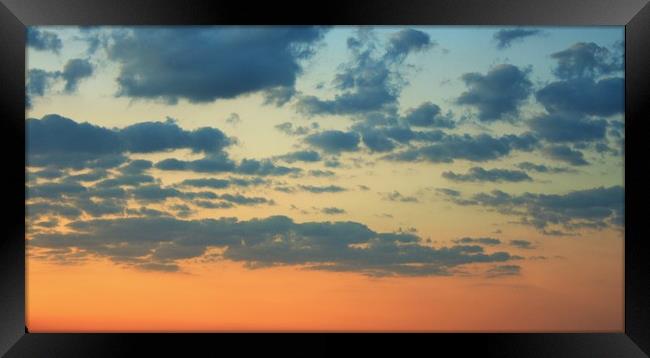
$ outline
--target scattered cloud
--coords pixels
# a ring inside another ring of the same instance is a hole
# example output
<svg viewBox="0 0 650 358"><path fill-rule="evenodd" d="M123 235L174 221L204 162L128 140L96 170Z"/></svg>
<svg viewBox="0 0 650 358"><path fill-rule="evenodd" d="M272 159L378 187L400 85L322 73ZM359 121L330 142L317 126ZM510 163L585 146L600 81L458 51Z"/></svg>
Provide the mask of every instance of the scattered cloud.
<svg viewBox="0 0 650 358"><path fill-rule="evenodd" d="M98 219L72 222L67 224L68 233L48 232L38 233L28 240L28 247L54 250L65 248L74 248L88 254L107 257L116 262L142 268L143 264L152 269L162 271L179 270L177 260L203 256L208 247L223 247L223 259L245 263L250 268L280 265L298 265L307 269L358 273L371 276L434 275L452 275L454 269L465 264L510 262L522 258L502 251L487 253L479 246L458 245L447 247L433 247L422 244L419 237L411 233L382 233L376 232L361 224L353 222L314 222L296 223L285 215L242 221L233 218L186 220L164 216L136 218Z"/></svg>
<svg viewBox="0 0 650 358"><path fill-rule="evenodd" d="M479 113L479 120L486 122L491 122L505 119L509 116L516 116L519 112L519 108L529 96L532 92L532 83L528 78L530 71L529 69L521 69L513 65L507 64L502 64L496 66L489 70L487 74L473 73L465 73L462 78L468 88L468 90L460 95L456 101L458 104L471 106L476 108Z"/></svg>
<svg viewBox="0 0 650 358"><path fill-rule="evenodd" d="M533 226L539 230L547 233L553 230L553 226L558 226L567 230L573 230L581 228L603 229L609 227L618 227L622 225L624 214L624 190L622 186L612 186L570 191L564 194L538 194L526 192L522 194L509 194L499 190L495 190L489 193L478 193L466 198L459 195L442 193L446 195L449 200L459 205L481 206L498 212L505 215L518 217L520 223Z"/></svg>
<svg viewBox="0 0 650 358"><path fill-rule="evenodd" d="M532 181L532 178L524 172L519 170L497 169L486 169L479 167L473 167L465 174L458 174L451 171L442 172L443 177L450 180L460 182L513 182Z"/></svg>
<svg viewBox="0 0 650 358"><path fill-rule="evenodd" d="M113 32L111 43L107 50L109 58L119 64L118 95L138 99L160 99L172 104L183 98L191 102L211 102L218 99L227 99L257 92L266 92L272 102L283 103L285 97L279 96L276 91L290 92L302 70L301 62L315 52L314 46L322 39L326 30L318 27L291 26L274 28L190 27L184 28L148 27L121 29Z"/></svg>
<svg viewBox="0 0 650 358"><path fill-rule="evenodd" d="M41 51L51 51L57 54L59 53L63 46L63 44L61 40L57 34L50 31L40 30L32 26L27 26L27 39L26 44L28 48L30 48Z"/></svg>
<svg viewBox="0 0 650 358"><path fill-rule="evenodd" d="M327 215L335 215L344 214L347 212L343 209L334 207L326 207L321 210L321 212Z"/></svg>
<svg viewBox="0 0 650 358"><path fill-rule="evenodd" d="M516 42L522 42L525 38L535 36L542 34L542 31L538 29L516 28L510 29L502 29L494 33L493 38L497 43L497 48L502 50L511 47L512 44Z"/></svg>

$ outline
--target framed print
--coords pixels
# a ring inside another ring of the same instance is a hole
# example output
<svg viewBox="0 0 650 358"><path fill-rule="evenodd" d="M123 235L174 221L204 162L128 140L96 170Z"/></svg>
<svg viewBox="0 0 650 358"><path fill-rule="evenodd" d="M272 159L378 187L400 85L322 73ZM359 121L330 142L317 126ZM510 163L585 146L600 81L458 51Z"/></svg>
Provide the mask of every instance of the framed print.
<svg viewBox="0 0 650 358"><path fill-rule="evenodd" d="M647 196L643 137L648 116L650 7L646 1L412 1L337 1L310 8L282 2L255 4L155 1L120 2L67 0L55 2L2 0L1 70L6 202L2 248L0 351L8 357L55 356L195 355L230 350L284 353L304 348L328 352L413 354L434 347L460 356L645 357L650 351L648 260L644 207Z"/></svg>

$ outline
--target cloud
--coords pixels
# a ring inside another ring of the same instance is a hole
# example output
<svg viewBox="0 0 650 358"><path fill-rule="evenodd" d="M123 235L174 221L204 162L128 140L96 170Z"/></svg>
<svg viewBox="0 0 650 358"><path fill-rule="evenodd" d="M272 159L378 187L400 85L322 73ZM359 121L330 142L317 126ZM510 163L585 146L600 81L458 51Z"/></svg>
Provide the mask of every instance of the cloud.
<svg viewBox="0 0 650 358"><path fill-rule="evenodd" d="M604 47L599 46L592 42L588 43L582 42L578 42L566 49L552 54L551 57L557 61L557 66L554 70L554 73L558 78L567 79L583 77L595 77L601 75L606 75L621 71L623 70L623 57L619 56Z"/></svg>
<svg viewBox="0 0 650 358"><path fill-rule="evenodd" d="M215 128L204 127L189 131L184 130L177 125L171 118L164 122L143 122L131 125L119 130L119 134L125 143L127 151L135 153L149 153L176 149L187 148L191 149L195 152L219 152L232 143L230 139L221 131Z"/></svg>
<svg viewBox="0 0 650 358"><path fill-rule="evenodd" d="M281 159L289 163L292 163L297 161L304 162L317 162L321 160L321 156L318 152L310 150L305 150L301 151L297 151L293 152L280 156Z"/></svg>
<svg viewBox="0 0 650 358"><path fill-rule="evenodd" d="M318 170L311 170L309 171L309 175L317 177L332 177L336 175L336 173L332 171L326 170L320 170L316 169Z"/></svg>
<svg viewBox="0 0 650 358"><path fill-rule="evenodd" d="M31 97L41 97L46 95L50 90L54 84L61 80L64 80L64 93L69 94L76 92L79 82L84 79L92 76L94 69L92 64L87 59L71 59L66 62L62 71L46 71L38 68L30 69L27 74L27 84L26 88L28 99L28 105L31 105Z"/></svg>
<svg viewBox="0 0 650 358"><path fill-rule="evenodd" d="M403 119L412 126L421 127L451 128L455 128L455 122L441 114L441 110L439 106L430 102L424 102L419 107L409 110Z"/></svg>
<svg viewBox="0 0 650 358"><path fill-rule="evenodd" d="M269 105L271 104L279 107L282 106L291 100L297 93L294 87L290 86L278 86L280 87L270 88L264 92L264 104Z"/></svg>
<svg viewBox="0 0 650 358"><path fill-rule="evenodd" d="M219 199L232 203L240 205L249 205L268 204L273 205L275 201L260 197L247 197L240 194L223 194L218 196Z"/></svg>
<svg viewBox="0 0 650 358"><path fill-rule="evenodd" d="M221 189L226 188L230 186L230 180L211 178L202 178L200 179L187 179L182 181L180 185L195 187L208 188L217 189Z"/></svg>
<svg viewBox="0 0 650 358"><path fill-rule="evenodd" d="M532 181L532 178L522 171L517 170L497 169L486 169L479 167L473 167L465 174L459 174L449 171L443 172L442 175L445 178L453 181L462 182L513 182Z"/></svg>
<svg viewBox="0 0 650 358"><path fill-rule="evenodd" d="M267 160L243 159L235 171L242 174L252 175L269 176L277 176L291 174L297 174L301 172L301 168L293 168L275 165L271 160Z"/></svg>
<svg viewBox="0 0 650 358"><path fill-rule="evenodd" d="M558 112L566 112L574 114L605 116L624 113L624 78L613 77L615 78L607 78L596 81L589 78L578 78L565 81L553 82L536 92L536 100L543 105L549 113Z"/></svg>
<svg viewBox="0 0 650 358"><path fill-rule="evenodd" d="M301 189L309 192L318 194L323 193L336 193L340 192L347 191L347 189L339 186L334 185L324 186L302 185L298 185Z"/></svg>
<svg viewBox="0 0 650 358"><path fill-rule="evenodd" d="M168 171L191 171L203 173L234 172L237 167L236 163L230 159L228 157L225 153L221 153L214 155L209 155L203 158L195 160L187 161L171 158L162 160L153 165L158 169Z"/></svg>
<svg viewBox="0 0 650 358"><path fill-rule="evenodd" d="M555 146L551 146L544 149L544 153L551 158L555 160L561 161L574 166L584 166L589 164L589 162L585 160L582 151L576 150L564 145L557 145Z"/></svg>
<svg viewBox="0 0 650 358"><path fill-rule="evenodd" d="M139 160L132 160L126 165L118 169L123 173L126 174L141 174L146 171L152 168L154 164L148 160L137 159Z"/></svg>
<svg viewBox="0 0 650 358"><path fill-rule="evenodd" d="M537 29L514 28L512 29L503 29L498 31L494 33L493 38L497 43L497 48L502 50L508 48L515 42L520 42L524 40L522 39L542 34L541 30Z"/></svg>
<svg viewBox="0 0 650 358"><path fill-rule="evenodd" d="M319 127L317 123L313 122L310 127L304 126L298 126L294 127L294 125L290 122L285 122L274 126L277 130L285 134L292 136L300 136L305 135L310 133L312 129L316 129Z"/></svg>
<svg viewBox="0 0 650 358"><path fill-rule="evenodd" d="M573 169L565 167L553 167L541 164L537 164L529 162L522 162L516 165L518 168L528 171L532 171L540 173L561 173L572 172Z"/></svg>
<svg viewBox="0 0 650 358"><path fill-rule="evenodd" d="M29 186L27 190L29 199L30 198L61 199L63 197L73 196L86 191L86 187L76 182L63 182L59 183L47 183L32 185Z"/></svg>
<svg viewBox="0 0 650 358"><path fill-rule="evenodd" d="M479 113L479 120L486 122L502 120L509 116L514 116L518 114L519 107L528 98L532 91L532 84L528 77L530 70L522 70L513 65L507 64L501 64L490 69L486 75L478 73L466 73L461 78L469 89L457 98L456 103L475 107Z"/></svg>
<svg viewBox="0 0 650 358"><path fill-rule="evenodd" d="M236 113L231 113L226 119L226 123L227 123L233 126L236 126L241 123L241 119L239 115Z"/></svg>
<svg viewBox="0 0 650 358"><path fill-rule="evenodd" d="M516 247L524 249L530 249L534 248L534 247L530 241L524 240L510 240L510 245Z"/></svg>
<svg viewBox="0 0 650 358"><path fill-rule="evenodd" d="M350 37L347 42L351 55L350 61L340 66L341 70L336 76L333 82L338 92L332 99L321 99L315 96L302 96L297 103L298 110L308 115L342 115L365 116L377 112L396 113L397 101L405 82L400 71L400 67L408 55L426 50L434 45L427 34L416 30L407 29L391 34L387 45L382 47L377 41L373 32L367 29L360 29L355 37Z"/></svg>
<svg viewBox="0 0 650 358"><path fill-rule="evenodd" d="M61 40L56 33L48 31L40 30L32 26L28 26L27 29L27 40L26 38L27 47L37 50L42 51L51 51L58 54L62 48L63 44Z"/></svg>
<svg viewBox="0 0 650 358"><path fill-rule="evenodd" d="M605 139L608 122L602 119L590 119L577 114L554 113L552 114L547 114L535 117L529 121L529 125L535 134L546 141L557 143L568 142L580 142L601 141Z"/></svg>
<svg viewBox="0 0 650 358"><path fill-rule="evenodd" d="M553 227L559 227L569 230L582 228L603 229L609 227L618 227L622 225L621 220L624 216L624 190L622 186L613 186L609 187L598 187L590 189L570 191L564 194L542 194L526 192L522 194L509 194L499 190L495 190L489 193L477 193L465 199L459 195L449 195L443 192L449 200L459 205L466 206L470 205L486 207L505 215L518 217L523 224L532 226L545 233L556 231Z"/></svg>
<svg viewBox="0 0 650 358"><path fill-rule="evenodd" d="M347 212L343 209L334 207L326 207L321 210L321 212L327 215L337 215L346 213Z"/></svg>
<svg viewBox="0 0 650 358"><path fill-rule="evenodd" d="M78 86L79 81L85 78L92 76L94 70L92 64L88 60L84 59L70 59L65 65L62 72L61 71L61 76L65 82L64 91L68 93L72 93L76 91Z"/></svg>
<svg viewBox="0 0 650 358"><path fill-rule="evenodd" d="M218 173L229 172L248 175L267 176L279 176L293 174L299 174L302 170L299 168L295 168L275 165L271 160L244 159L238 164L232 160L224 153L219 153L215 155L208 155L200 159L187 161L171 158L162 160L154 165L158 169L168 171L192 171L202 173Z"/></svg>
<svg viewBox="0 0 650 358"><path fill-rule="evenodd" d="M456 160L460 159L477 162L483 162L498 159L506 156L515 150L530 151L537 147L538 141L535 137L529 134L518 135L507 135L500 137L495 137L485 134L480 134L476 136L472 136L468 134L460 135L453 134L443 136L433 144L414 148L405 151L393 153L386 156L386 159L398 161L413 161L424 160L435 163L451 163Z"/></svg>
<svg viewBox="0 0 650 358"><path fill-rule="evenodd" d="M119 176L113 178L105 179L96 183L95 186L97 188L108 188L122 186L131 186L135 187L141 185L141 184L152 183L156 181L155 178L149 175L139 174L127 174Z"/></svg>
<svg viewBox="0 0 650 358"><path fill-rule="evenodd" d="M385 56L397 60L403 60L404 57L411 53L427 50L435 45L435 42L432 42L429 35L421 31L410 29L404 29L390 35L389 42L387 47Z"/></svg>
<svg viewBox="0 0 650 358"><path fill-rule="evenodd" d="M297 223L287 217L279 216L241 221L233 218L186 220L163 216L74 221L66 225L67 232L43 232L34 234L27 242L28 247L55 250L65 248L74 248L87 254L107 257L115 262L140 268L144 265L156 270L159 265L164 272L171 267L179 268L176 260L201 257L209 247L224 248L222 259L244 263L249 268L278 265L296 265L305 269L350 272L373 276L422 275L451 275L458 266L476 263L502 263L522 258L502 251L487 253L479 246L456 245L448 247L433 247L423 244L419 237L411 233L378 233L361 224L353 222L313 222Z"/></svg>
<svg viewBox="0 0 650 358"><path fill-rule="evenodd" d="M490 269L486 272L487 276L492 278L497 277L510 276L519 275L521 272L521 267L517 265L497 265Z"/></svg>
<svg viewBox="0 0 650 358"><path fill-rule="evenodd" d="M223 149L232 143L220 130L213 128L201 128L191 131L184 130L171 120L163 122L144 122L135 124L119 129L109 129L88 123L78 123L68 118L53 114L44 116L40 119L28 119L26 124L27 146L28 160L34 164L41 162L49 162L53 164L58 161L58 165L78 165L82 167L88 167L90 161L94 161L111 158L118 158L123 153L151 153L186 148L199 152L221 153ZM114 164L120 165L123 161Z"/></svg>
<svg viewBox="0 0 650 358"><path fill-rule="evenodd" d="M71 219L79 217L83 212L77 207L72 205L55 203L49 202L39 202L37 203L32 203L26 204L26 211L27 217L31 220L36 220L41 217L46 216L58 216Z"/></svg>
<svg viewBox="0 0 650 358"><path fill-rule="evenodd" d="M26 88L28 96L44 96L46 92L48 92L54 81L56 81L59 77L58 73L54 72L47 71L40 69L37 68L33 69L29 69L27 76L27 83Z"/></svg>
<svg viewBox="0 0 650 358"><path fill-rule="evenodd" d="M415 197L413 196L405 196L398 192L398 191L394 191L385 195L384 196L384 200L392 201L397 202L412 203L416 203L420 201Z"/></svg>
<svg viewBox="0 0 650 358"><path fill-rule="evenodd" d="M456 243L461 244L475 244L488 245L492 246L493 245L498 245L502 242L498 239L486 237L484 238L478 238L464 237L453 241Z"/></svg>
<svg viewBox="0 0 650 358"><path fill-rule="evenodd" d="M357 151L360 139L358 134L355 132L345 132L337 130L329 130L310 135L306 138L306 142L318 148L330 153L335 153L347 151Z"/></svg>
<svg viewBox="0 0 650 358"><path fill-rule="evenodd" d="M313 54L315 45L323 38L325 28L293 26L287 27L254 27L246 28L224 27L201 27L180 28L146 27L114 31L111 44L107 49L109 58L119 64L120 71L117 81L119 85L118 96L145 99L161 99L174 104L181 98L193 102L209 102L219 99L226 99L261 91L271 95L275 103L283 102L272 91L292 89L302 70L301 62Z"/></svg>

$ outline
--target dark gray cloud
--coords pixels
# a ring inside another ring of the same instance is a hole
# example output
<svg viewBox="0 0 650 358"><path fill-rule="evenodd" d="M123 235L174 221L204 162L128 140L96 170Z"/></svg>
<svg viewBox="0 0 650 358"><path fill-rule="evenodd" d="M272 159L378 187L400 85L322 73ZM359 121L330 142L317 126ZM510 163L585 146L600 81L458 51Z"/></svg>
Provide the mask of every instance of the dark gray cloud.
<svg viewBox="0 0 650 358"><path fill-rule="evenodd" d="M299 187L303 190L313 193L336 193L340 192L347 191L347 189L339 186L333 185L324 186L304 185L299 185Z"/></svg>
<svg viewBox="0 0 650 358"><path fill-rule="evenodd" d="M409 54L426 50L434 45L427 34L416 30L406 29L392 34L387 45L383 47L383 51L378 51L381 47L377 42L372 31L364 29L359 31L356 37L350 37L347 42L351 55L351 60L341 66L342 70L335 77L334 84L339 92L331 99L323 99L313 96L304 96L300 98L297 104L300 111L309 115L324 115L329 114L342 115L365 116L375 112L385 112L395 114L397 107L397 100L405 82L400 72L399 68Z"/></svg>
<svg viewBox="0 0 650 358"><path fill-rule="evenodd" d="M473 167L465 174L459 174L449 171L443 172L442 176L447 179L460 182L513 182L532 181L532 178L525 172L519 170L497 169L486 169L479 167Z"/></svg>
<svg viewBox="0 0 650 358"><path fill-rule="evenodd" d="M54 81L56 81L60 76L55 72L46 71L39 68L29 69L27 75L27 79L26 90L28 95L33 97L38 96L44 96L46 92L48 92Z"/></svg>
<svg viewBox="0 0 650 358"><path fill-rule="evenodd" d="M274 105L279 107L284 105L292 99L293 99L297 92L294 87L290 86L281 86L273 88L267 89L264 93L264 105Z"/></svg>
<svg viewBox="0 0 650 358"><path fill-rule="evenodd" d="M587 115L608 116L616 114L622 114L624 111L624 78L614 77L616 78L607 78L596 81L589 78L580 78L550 83L536 93L536 99L546 108L549 113L560 112L564 112Z"/></svg>
<svg viewBox="0 0 650 358"><path fill-rule="evenodd" d="M169 171L192 171L202 173L234 172L237 167L236 163L232 160L224 153L220 153L213 155L208 155L203 158L195 160L186 161L173 158L165 159L158 162L154 165L157 169Z"/></svg>
<svg viewBox="0 0 650 358"><path fill-rule="evenodd" d="M510 116L518 115L519 107L529 96L532 92L532 84L528 77L530 71L526 69L522 70L513 65L507 64L501 64L490 69L486 75L478 73L465 73L462 78L469 90L460 95L456 101L458 104L471 106L476 108L479 113L479 120L489 122L506 119Z"/></svg>
<svg viewBox="0 0 650 358"><path fill-rule="evenodd" d="M492 278L496 277L511 276L519 275L521 272L521 267L518 265L498 265L486 271L487 276Z"/></svg>
<svg viewBox="0 0 650 358"><path fill-rule="evenodd" d="M197 200L193 202L193 204L200 207L210 209L224 209L231 208L235 206L232 202L221 201L219 202L204 200Z"/></svg>
<svg viewBox="0 0 650 358"><path fill-rule="evenodd" d="M346 132L335 130L329 130L309 135L306 139L307 143L327 152L334 153L349 151L357 151L360 140L359 135L355 132Z"/></svg>
<svg viewBox="0 0 650 358"><path fill-rule="evenodd" d="M153 183L156 181L154 177L144 174L124 174L124 175L102 180L96 183L95 186L97 188L110 188L114 187L127 186L136 187L142 184Z"/></svg>
<svg viewBox="0 0 650 358"><path fill-rule="evenodd" d="M603 119L592 119L576 114L559 113L547 114L535 117L529 121L529 126L537 136L549 142L559 143L586 142L601 141L605 139L608 122Z"/></svg>
<svg viewBox="0 0 650 358"><path fill-rule="evenodd" d="M208 102L266 90L268 100L278 104L286 101L286 94L279 96L277 92L291 90L302 70L301 61L311 56L317 43L323 38L325 28L295 26L287 27L258 27L242 28L201 26L181 28L151 27L133 28L114 32L112 44L108 49L109 58L120 64L120 73L117 79L120 89L117 95L145 99L162 99L174 104L179 98L193 102Z"/></svg>
<svg viewBox="0 0 650 358"><path fill-rule="evenodd" d="M525 240L510 240L510 245L518 248L527 249L533 249L534 247L532 243L532 242Z"/></svg>
<svg viewBox="0 0 650 358"><path fill-rule="evenodd" d="M54 250L68 248L75 248L88 254L107 257L118 263L131 265L141 268L143 264L153 269L168 271L170 266L178 269L177 260L202 256L209 247L225 248L222 259L245 263L248 268L278 265L299 265L308 269L351 272L374 276L401 275L451 275L458 266L476 263L503 263L522 258L502 251L487 253L479 246L458 245L447 247L433 247L423 244L419 237L411 233L378 233L359 223L351 222L314 222L296 223L288 217L279 216L241 221L233 218L185 220L164 216L100 219L72 222L66 225L69 231L65 233L51 232L36 233L26 244L30 247Z"/></svg>
<svg viewBox="0 0 650 358"><path fill-rule="evenodd" d="M561 161L574 166L584 166L590 164L584 157L583 152L571 148L571 147L564 145L557 145L555 146L551 146L544 149L544 153L549 157L555 160Z"/></svg>
<svg viewBox="0 0 650 358"><path fill-rule="evenodd" d="M187 179L182 181L180 185L195 187L209 188L216 189L221 189L226 188L230 186L230 181L225 179L209 178L202 178L200 179Z"/></svg>
<svg viewBox="0 0 650 358"><path fill-rule="evenodd" d="M278 176L292 174L297 174L301 172L300 168L287 167L275 165L271 160L267 160L243 159L237 168L236 172L243 174L251 175L270 176Z"/></svg>
<svg viewBox="0 0 650 358"><path fill-rule="evenodd" d="M413 196L406 196L397 191L393 191L384 195L384 200L392 201L397 202L412 203L416 203L420 201L415 197Z"/></svg>
<svg viewBox="0 0 650 358"><path fill-rule="evenodd" d="M79 83L82 79L92 76L94 69L93 65L86 59L72 59L67 62L64 67L62 73L61 71L61 76L65 83L64 91L68 93L72 93L76 91Z"/></svg>
<svg viewBox="0 0 650 358"><path fill-rule="evenodd" d="M30 180L33 179L37 178L50 179L54 179L59 178L65 175L65 171L63 171L58 168L44 168L44 169L37 171L28 173L27 175Z"/></svg>
<svg viewBox="0 0 650 358"><path fill-rule="evenodd" d="M70 180L84 182L91 182L106 178L109 174L107 170L99 168L101 169L95 169L84 173L72 175L67 178Z"/></svg>
<svg viewBox="0 0 650 358"><path fill-rule="evenodd" d="M493 38L497 43L497 48L501 49L505 49L510 47L514 42L520 42L524 39L528 37L539 35L543 32L538 29L514 28L512 29L503 29L498 31L494 33Z"/></svg>
<svg viewBox="0 0 650 358"><path fill-rule="evenodd" d="M270 181L266 179L259 177L241 178L235 177L231 177L227 180L229 180L231 184L236 186L243 187L247 187L263 185L269 184Z"/></svg>
<svg viewBox="0 0 650 358"><path fill-rule="evenodd" d="M304 162L317 162L321 160L321 156L318 152L310 150L302 150L293 152L280 156L281 159L289 163L292 163L297 161Z"/></svg>
<svg viewBox="0 0 650 358"><path fill-rule="evenodd" d="M446 195L449 200L459 205L473 205L485 207L505 215L518 217L522 224L531 225L543 232L552 232L554 226L558 226L568 230L572 230L584 227L598 229L609 227L618 227L623 224L621 220L624 216L624 190L622 186L613 186L571 191L565 194L546 194L526 193L514 195L499 190L495 190L489 193L480 193L464 198L459 195Z"/></svg>
<svg viewBox="0 0 650 358"><path fill-rule="evenodd" d="M309 173L309 175L317 177L332 177L336 175L336 173L332 171L326 170L322 170L316 169L318 170L311 170L307 173Z"/></svg>
<svg viewBox="0 0 650 358"><path fill-rule="evenodd" d="M442 115L441 110L439 106L430 102L424 102L419 107L409 110L404 117L404 120L412 126L421 127L453 128L455 127L455 122L449 118Z"/></svg>
<svg viewBox="0 0 650 358"><path fill-rule="evenodd" d="M387 47L385 56L395 59L401 59L411 53L426 50L437 44L431 40L429 35L421 31L410 29L404 29L390 35L389 42Z"/></svg>
<svg viewBox="0 0 650 358"><path fill-rule="evenodd" d="M528 171L532 171L540 173L562 173L573 172L574 170L570 168L564 167L553 167L541 164L537 164L530 162L522 162L516 165L521 169Z"/></svg>
<svg viewBox="0 0 650 358"><path fill-rule="evenodd" d="M31 106L31 98L45 96L50 90L54 84L61 80L64 82L64 93L70 94L76 92L79 82L84 79L92 76L94 69L93 65L86 59L70 59L64 66L63 70L59 71L46 71L38 68L30 69L27 74L27 81L26 90L28 98L28 107Z"/></svg>
<svg viewBox="0 0 650 358"><path fill-rule="evenodd" d="M388 137L385 131L375 129L363 128L361 132L363 144L373 152L388 152L393 150L396 146L395 141Z"/></svg>
<svg viewBox="0 0 650 358"><path fill-rule="evenodd" d="M552 54L551 57L557 61L557 66L554 70L554 74L559 78L565 79L583 77L593 77L615 73L623 70L623 56L617 52L613 52L592 42L588 43L578 42L566 49Z"/></svg>
<svg viewBox="0 0 650 358"><path fill-rule="evenodd" d="M466 237L464 237L453 241L456 243L461 244L469 244L494 245L498 245L502 242L498 239L486 237L476 238Z"/></svg>
<svg viewBox="0 0 650 358"><path fill-rule="evenodd" d="M55 53L59 53L63 46L61 39L59 38L57 34L49 31L41 30L30 25L27 29L27 36L26 43L27 47L37 50L42 51L51 51Z"/></svg>
<svg viewBox="0 0 650 358"><path fill-rule="evenodd" d="M139 159L140 160L132 160L126 165L118 169L123 173L126 174L141 174L146 171L153 167L152 161Z"/></svg>
<svg viewBox="0 0 650 358"><path fill-rule="evenodd" d="M192 171L202 173L220 173L229 172L248 175L269 176L278 176L294 174L299 174L302 170L299 168L280 166L275 164L270 160L243 159L238 165L224 153L219 153L215 155L208 155L201 159L186 161L173 158L162 160L155 164L155 167L161 170L172 171Z"/></svg>
<svg viewBox="0 0 650 358"><path fill-rule="evenodd" d="M56 203L50 202L39 202L37 203L32 203L26 204L26 213L27 217L31 220L35 220L43 216L58 216L68 218L70 219L79 217L83 212L77 207L73 205Z"/></svg>
<svg viewBox="0 0 650 358"><path fill-rule="evenodd" d="M317 129L319 126L317 122L312 122L311 126L295 126L290 122L285 122L274 126L277 130L285 134L293 136L300 136L308 134L314 129Z"/></svg>
<svg viewBox="0 0 650 358"><path fill-rule="evenodd" d="M127 152L136 153L148 153L185 148L189 148L196 152L219 153L231 143L224 133L214 128L201 128L191 131L185 131L170 119L164 122L144 122L131 125L121 129L109 129L87 123L78 123L70 119L54 114L45 116L40 119L28 119L26 125L28 162L35 165L41 162L63 165L79 165L89 167L90 161L115 160L120 159L120 155ZM109 164L119 165L126 160L121 157L121 161Z"/></svg>
<svg viewBox="0 0 650 358"><path fill-rule="evenodd" d="M240 116L236 113L232 113L226 118L225 122L233 126L237 126L238 125L242 122Z"/></svg>
<svg viewBox="0 0 650 358"><path fill-rule="evenodd" d="M460 135L445 135L433 144L423 146L410 149L400 152L396 152L386 156L385 159L400 161L415 161L424 160L436 163L449 163L460 159L477 162L483 162L498 159L508 155L515 150L526 151L531 151L537 147L538 141L535 137L529 134L519 135L507 135L500 137L495 137L485 134L474 136L468 134Z"/></svg>
<svg viewBox="0 0 650 358"><path fill-rule="evenodd" d="M275 205L274 201L261 197L250 197L244 196L240 194L223 194L218 196L218 198L227 202L239 205L253 205L266 204Z"/></svg>
<svg viewBox="0 0 650 358"><path fill-rule="evenodd" d="M184 130L175 123L171 118L164 122L143 122L131 125L122 129L118 133L124 142L128 151L136 153L147 153L177 149L188 148L196 152L219 152L232 143L231 140L221 131L215 128L204 127L189 131Z"/></svg>
<svg viewBox="0 0 650 358"><path fill-rule="evenodd" d="M86 192L86 187L76 182L61 182L59 183L47 183L30 185L27 190L27 197L32 198L59 199L70 196L74 196L80 193Z"/></svg>
<svg viewBox="0 0 650 358"><path fill-rule="evenodd" d="M322 213L329 215L337 215L346 213L347 212L343 209L334 207L326 207L321 210Z"/></svg>

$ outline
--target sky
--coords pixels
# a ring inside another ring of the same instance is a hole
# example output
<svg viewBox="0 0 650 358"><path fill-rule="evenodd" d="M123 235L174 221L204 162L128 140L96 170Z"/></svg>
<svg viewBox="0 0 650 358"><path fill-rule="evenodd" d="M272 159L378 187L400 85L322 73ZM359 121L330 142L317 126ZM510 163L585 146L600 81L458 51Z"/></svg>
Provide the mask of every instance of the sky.
<svg viewBox="0 0 650 358"><path fill-rule="evenodd" d="M27 29L26 103L27 323L30 332L303 331L553 332L623 331L624 149L623 27L366 27L43 27Z"/></svg>

